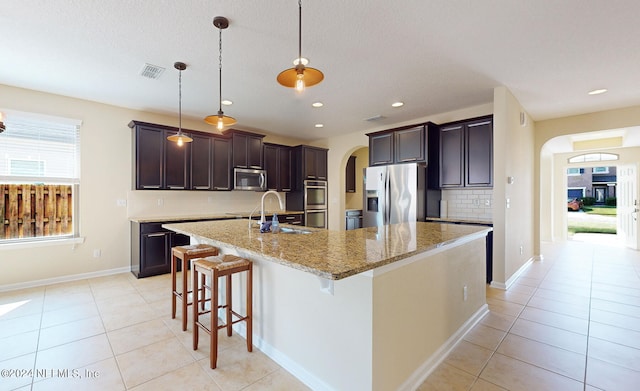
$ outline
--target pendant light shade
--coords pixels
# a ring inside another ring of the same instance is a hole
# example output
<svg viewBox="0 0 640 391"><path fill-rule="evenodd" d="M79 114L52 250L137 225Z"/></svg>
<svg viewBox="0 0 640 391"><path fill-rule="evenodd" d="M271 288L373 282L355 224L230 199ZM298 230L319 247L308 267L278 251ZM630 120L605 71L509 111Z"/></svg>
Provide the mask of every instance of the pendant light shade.
<svg viewBox="0 0 640 391"><path fill-rule="evenodd" d="M229 23L227 18L220 16L216 16L213 20L213 24L219 31L219 109L217 114L205 117L204 121L209 124L216 126L217 129L221 131L226 128L233 125L238 121L232 117L226 116L222 110L222 30L228 27Z"/></svg>
<svg viewBox="0 0 640 391"><path fill-rule="evenodd" d="M286 87L293 88L298 92L302 92L306 88L320 83L324 78L323 73L318 69L307 67L303 64L303 59L301 50L302 40L302 9L301 0L299 0L299 37L299 47L298 58L294 61L295 67L284 70L277 77L277 82Z"/></svg>
<svg viewBox="0 0 640 391"><path fill-rule="evenodd" d="M179 145L177 146L182 146L186 142L191 142L194 140L182 132L181 123L181 87L182 81L181 83L182 76L181 78L182 71L186 69L186 64L182 62L175 62L174 66L179 72L179 126L178 133L167 137L168 140L175 142Z"/></svg>

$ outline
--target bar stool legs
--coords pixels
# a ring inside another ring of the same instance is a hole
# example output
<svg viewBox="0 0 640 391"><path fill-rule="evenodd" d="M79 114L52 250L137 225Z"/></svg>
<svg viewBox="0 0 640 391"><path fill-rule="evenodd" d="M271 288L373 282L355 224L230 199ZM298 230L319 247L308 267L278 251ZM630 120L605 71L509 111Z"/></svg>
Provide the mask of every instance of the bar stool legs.
<svg viewBox="0 0 640 391"><path fill-rule="evenodd" d="M217 365L218 329L226 328L227 336L232 336L232 325L242 321L246 322L246 331L247 351L252 352L252 262L236 256L226 255L222 256L215 256L194 260L192 266L192 279L194 290L193 321L193 349L197 350L199 339L199 330L201 329L210 335L210 368L215 369ZM232 275L240 272L246 272L246 315L241 315L232 309ZM220 277L226 277L225 304L219 305L218 283ZM210 290L211 302L211 309L203 311L200 307L206 297L205 292ZM196 288L198 281L198 274L209 277L210 285L202 284L200 288ZM218 324L218 311L221 307L225 309L226 320L224 324ZM208 326L201 322L199 316L210 313L210 322Z"/></svg>
<svg viewBox="0 0 640 391"><path fill-rule="evenodd" d="M176 302L177 298L181 300L182 320L182 330L186 332L187 326L187 307L192 304L188 299L188 294L193 292L188 289L188 271L189 262L193 259L210 256L214 256L218 254L218 249L214 246L203 244L198 244L194 245L178 246L172 248L171 272L172 282L172 307L171 311L172 319L175 319L177 307ZM182 280L182 287L181 291L177 291L177 270L178 260L181 260Z"/></svg>

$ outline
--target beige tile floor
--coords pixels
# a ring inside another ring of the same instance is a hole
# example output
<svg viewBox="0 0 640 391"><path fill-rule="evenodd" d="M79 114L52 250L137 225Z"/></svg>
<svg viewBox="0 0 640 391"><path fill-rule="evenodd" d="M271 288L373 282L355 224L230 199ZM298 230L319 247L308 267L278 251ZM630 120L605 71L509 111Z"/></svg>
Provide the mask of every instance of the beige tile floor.
<svg viewBox="0 0 640 391"><path fill-rule="evenodd" d="M64 390L75 389L98 390L306 390L305 386L258 350L248 354L243 338L220 336L218 369L208 368L208 342L203 338L198 352L191 349L191 324L187 332L182 332L180 318L170 319L169 276L161 276L137 280L129 273L117 275L10 292L0 293L0 369L21 371L4 372L0 378L0 390ZM534 263L508 291L486 289L490 313L472 329L418 390L637 390L640 383L640 252L588 243L569 242L563 245L543 246L544 261Z"/></svg>
<svg viewBox="0 0 640 391"><path fill-rule="evenodd" d="M491 311L463 339L420 387L419 391L434 390L606 390L619 391L640 389L640 252L604 245L598 240L583 242L570 242L560 245L543 245L544 261L533 263L508 291L487 288L487 301Z"/></svg>
<svg viewBox="0 0 640 391"><path fill-rule="evenodd" d="M246 342L242 337L234 335L230 339L223 330L220 336L218 367L215 371L209 368L209 346L207 337L201 337L199 350L193 351L191 323L186 333L182 331L179 311L176 319L170 318L170 280L168 275L147 278L138 280L129 273L16 291L0 293L0 367L3 371L0 378L0 390L139 390L308 390L308 388L257 349L250 353L246 351Z"/></svg>

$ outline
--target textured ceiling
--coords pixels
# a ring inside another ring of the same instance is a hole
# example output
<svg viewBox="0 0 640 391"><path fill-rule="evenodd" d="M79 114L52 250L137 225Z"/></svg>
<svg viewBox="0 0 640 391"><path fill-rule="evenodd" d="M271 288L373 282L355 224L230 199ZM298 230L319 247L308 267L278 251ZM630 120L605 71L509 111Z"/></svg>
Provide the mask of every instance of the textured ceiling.
<svg viewBox="0 0 640 391"><path fill-rule="evenodd" d="M279 85L275 79L297 56L297 0L185 0L111 0L103 1L59 0L0 1L0 31L3 59L0 69L0 83L153 112L178 114L178 72L173 67L174 61L183 61L189 66L183 73L183 116L199 119L218 111L218 32L211 22L217 14L229 18L231 26L223 32L223 97L234 102L224 113L239 119L236 127L311 139L405 122L434 114L491 102L495 86L506 85L535 120L539 120L640 104L640 56L637 19L640 3L636 0L540 0L534 1L488 0L465 1L451 0L303 0L303 56L311 60L310 66L323 70L326 80L300 94ZM145 62L167 68L159 80L151 80L138 76ZM590 97L586 92L596 88L609 88L606 94ZM374 123L363 119L379 115L385 118ZM397 99L406 102L402 108L390 107ZM326 105L318 110L310 106L316 100ZM324 129L313 128L316 123L324 123Z"/></svg>

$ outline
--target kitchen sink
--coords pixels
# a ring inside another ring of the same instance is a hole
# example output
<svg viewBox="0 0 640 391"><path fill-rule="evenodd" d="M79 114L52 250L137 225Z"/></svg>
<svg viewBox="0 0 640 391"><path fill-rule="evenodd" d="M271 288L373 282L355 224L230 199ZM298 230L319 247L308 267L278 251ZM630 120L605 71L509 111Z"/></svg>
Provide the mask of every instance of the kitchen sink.
<svg viewBox="0 0 640 391"><path fill-rule="evenodd" d="M284 227L280 227L280 229L279 233L288 234L310 234L313 232L312 231L301 229L292 228Z"/></svg>

